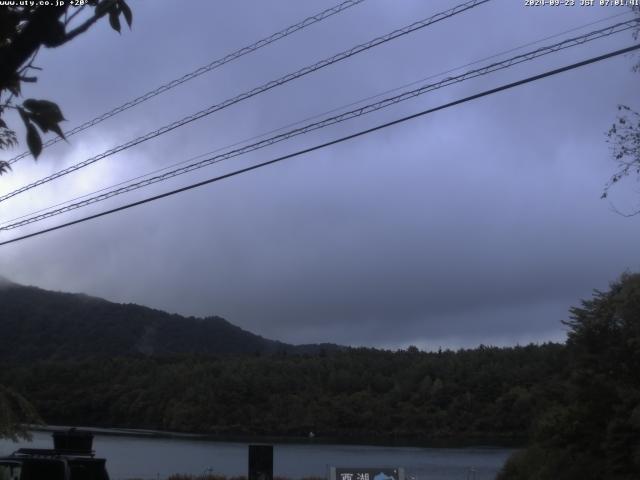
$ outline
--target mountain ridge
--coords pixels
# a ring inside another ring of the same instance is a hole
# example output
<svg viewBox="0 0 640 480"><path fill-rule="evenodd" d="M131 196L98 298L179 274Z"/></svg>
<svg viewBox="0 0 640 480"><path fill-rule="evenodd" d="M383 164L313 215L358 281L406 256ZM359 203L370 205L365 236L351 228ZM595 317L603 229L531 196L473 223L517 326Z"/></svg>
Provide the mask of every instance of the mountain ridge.
<svg viewBox="0 0 640 480"><path fill-rule="evenodd" d="M218 316L198 317L180 315L132 303L119 303L81 293L56 292L33 286L20 285L0 276L0 361L18 362L27 361L61 361L105 357L138 355L149 356L167 356L181 354L227 355L289 353L293 354L314 353L345 348L332 344L294 345L266 338L243 329Z"/></svg>

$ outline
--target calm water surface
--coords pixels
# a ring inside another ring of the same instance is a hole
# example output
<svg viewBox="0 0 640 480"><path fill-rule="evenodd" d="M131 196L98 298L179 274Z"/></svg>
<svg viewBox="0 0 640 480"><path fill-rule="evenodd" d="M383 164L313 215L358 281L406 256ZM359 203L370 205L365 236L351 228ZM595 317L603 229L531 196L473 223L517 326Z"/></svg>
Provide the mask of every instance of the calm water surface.
<svg viewBox="0 0 640 480"><path fill-rule="evenodd" d="M328 466L347 467L405 467L409 479L422 480L492 480L513 450L502 448L432 448L343 445L313 444L274 444L274 475L295 478L310 476L326 477ZM206 472L228 475L247 475L248 444L172 438L145 438L126 436L95 435L94 444L97 456L105 457L112 480L135 478L150 479L163 479L174 473L200 474ZM52 448L51 434L47 432L34 432L32 442L15 443L0 439L0 454L8 454L20 447Z"/></svg>

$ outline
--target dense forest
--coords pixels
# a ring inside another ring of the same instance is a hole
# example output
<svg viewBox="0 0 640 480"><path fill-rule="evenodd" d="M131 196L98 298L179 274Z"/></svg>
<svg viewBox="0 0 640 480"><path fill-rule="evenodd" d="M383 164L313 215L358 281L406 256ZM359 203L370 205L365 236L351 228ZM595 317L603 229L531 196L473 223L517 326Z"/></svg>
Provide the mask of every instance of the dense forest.
<svg viewBox="0 0 640 480"><path fill-rule="evenodd" d="M504 480L527 480L544 479L567 480L636 480L640 478L640 274L625 275L606 292L596 292L592 299L583 301L581 306L571 308L571 320L566 322L569 332L566 348L567 364L560 389L556 392L555 400L533 421L529 447L511 458L499 479Z"/></svg>
<svg viewBox="0 0 640 480"><path fill-rule="evenodd" d="M381 439L393 437L420 440L451 438L470 439L479 437L523 440L527 434L531 419L553 402L554 390L562 387L562 372L566 362L564 346L555 344L500 349L483 347L457 352L423 353L414 348L398 352L362 349L314 355L241 356L214 358L202 356L154 357L133 357L81 362L49 362L0 368L0 382L13 387L32 401L46 421L54 424L149 428L188 432L303 436L312 430L318 437L329 436Z"/></svg>
<svg viewBox="0 0 640 480"><path fill-rule="evenodd" d="M317 440L336 439L370 442L453 443L517 443L528 446L511 457L499 480L531 480L538 479L623 480L640 478L640 274L626 274L606 292L596 291L593 297L570 310L567 344L547 344L501 348L481 346L471 350L423 352L414 347L396 352L361 348L256 349L250 353L162 353L143 351L114 356L56 354L55 350L28 363L3 352L0 362L0 382L30 399L48 424L143 428L222 435L281 436L300 438L314 432ZM39 347L33 344L15 346L25 352ZM63 343L62 349L72 349L72 344Z"/></svg>

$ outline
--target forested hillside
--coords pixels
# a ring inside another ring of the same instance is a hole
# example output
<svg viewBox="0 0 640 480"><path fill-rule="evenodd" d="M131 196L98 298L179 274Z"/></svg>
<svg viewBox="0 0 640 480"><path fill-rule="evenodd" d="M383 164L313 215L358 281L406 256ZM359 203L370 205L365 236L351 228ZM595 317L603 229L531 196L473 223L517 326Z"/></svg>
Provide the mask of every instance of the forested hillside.
<svg viewBox="0 0 640 480"><path fill-rule="evenodd" d="M338 348L333 345L318 345L296 346L266 339L246 331L217 316L204 318L185 317L133 304L119 304L81 294L59 293L32 287L23 286L3 280L0 284L0 361L18 362L48 360L80 360L99 357L110 357L140 354L161 356L184 353L220 354L250 354L282 351L295 352L310 352Z"/></svg>

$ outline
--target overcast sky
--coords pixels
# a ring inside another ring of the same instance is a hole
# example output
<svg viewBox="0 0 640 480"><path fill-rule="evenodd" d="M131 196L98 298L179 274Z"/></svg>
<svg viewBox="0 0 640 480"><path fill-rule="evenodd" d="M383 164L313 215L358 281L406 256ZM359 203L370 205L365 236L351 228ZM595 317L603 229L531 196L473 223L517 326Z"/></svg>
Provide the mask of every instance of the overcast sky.
<svg viewBox="0 0 640 480"><path fill-rule="evenodd" d="M341 144L137 208L0 248L0 274L18 282L55 290L87 293L118 302L132 302L186 315L218 315L243 328L273 339L296 343L327 342L397 348L412 344L424 349L564 340L568 309L627 270L639 271L640 217L623 218L599 195L615 167L605 137L621 102L640 109L633 57L623 56L439 112ZM524 0L496 0L255 97L0 204L0 222L57 203L371 96L629 10L622 7L524 7ZM69 129L143 93L337 3L333 1L132 1L134 28L119 35L104 22L62 48L41 51L39 84L25 86L25 97L53 99L62 107ZM361 4L161 95L43 152L37 164L30 158L15 164L13 172L0 178L2 194L192 113L370 39L457 5L462 0L367 0ZM496 73L458 84L338 126L332 127L50 220L0 235L4 240L304 148L499 85L632 44L630 31ZM632 209L640 197L636 182L627 182L611 196L620 210ZM629 13L499 57L504 58L632 17ZM428 81L464 72L470 67Z"/></svg>

